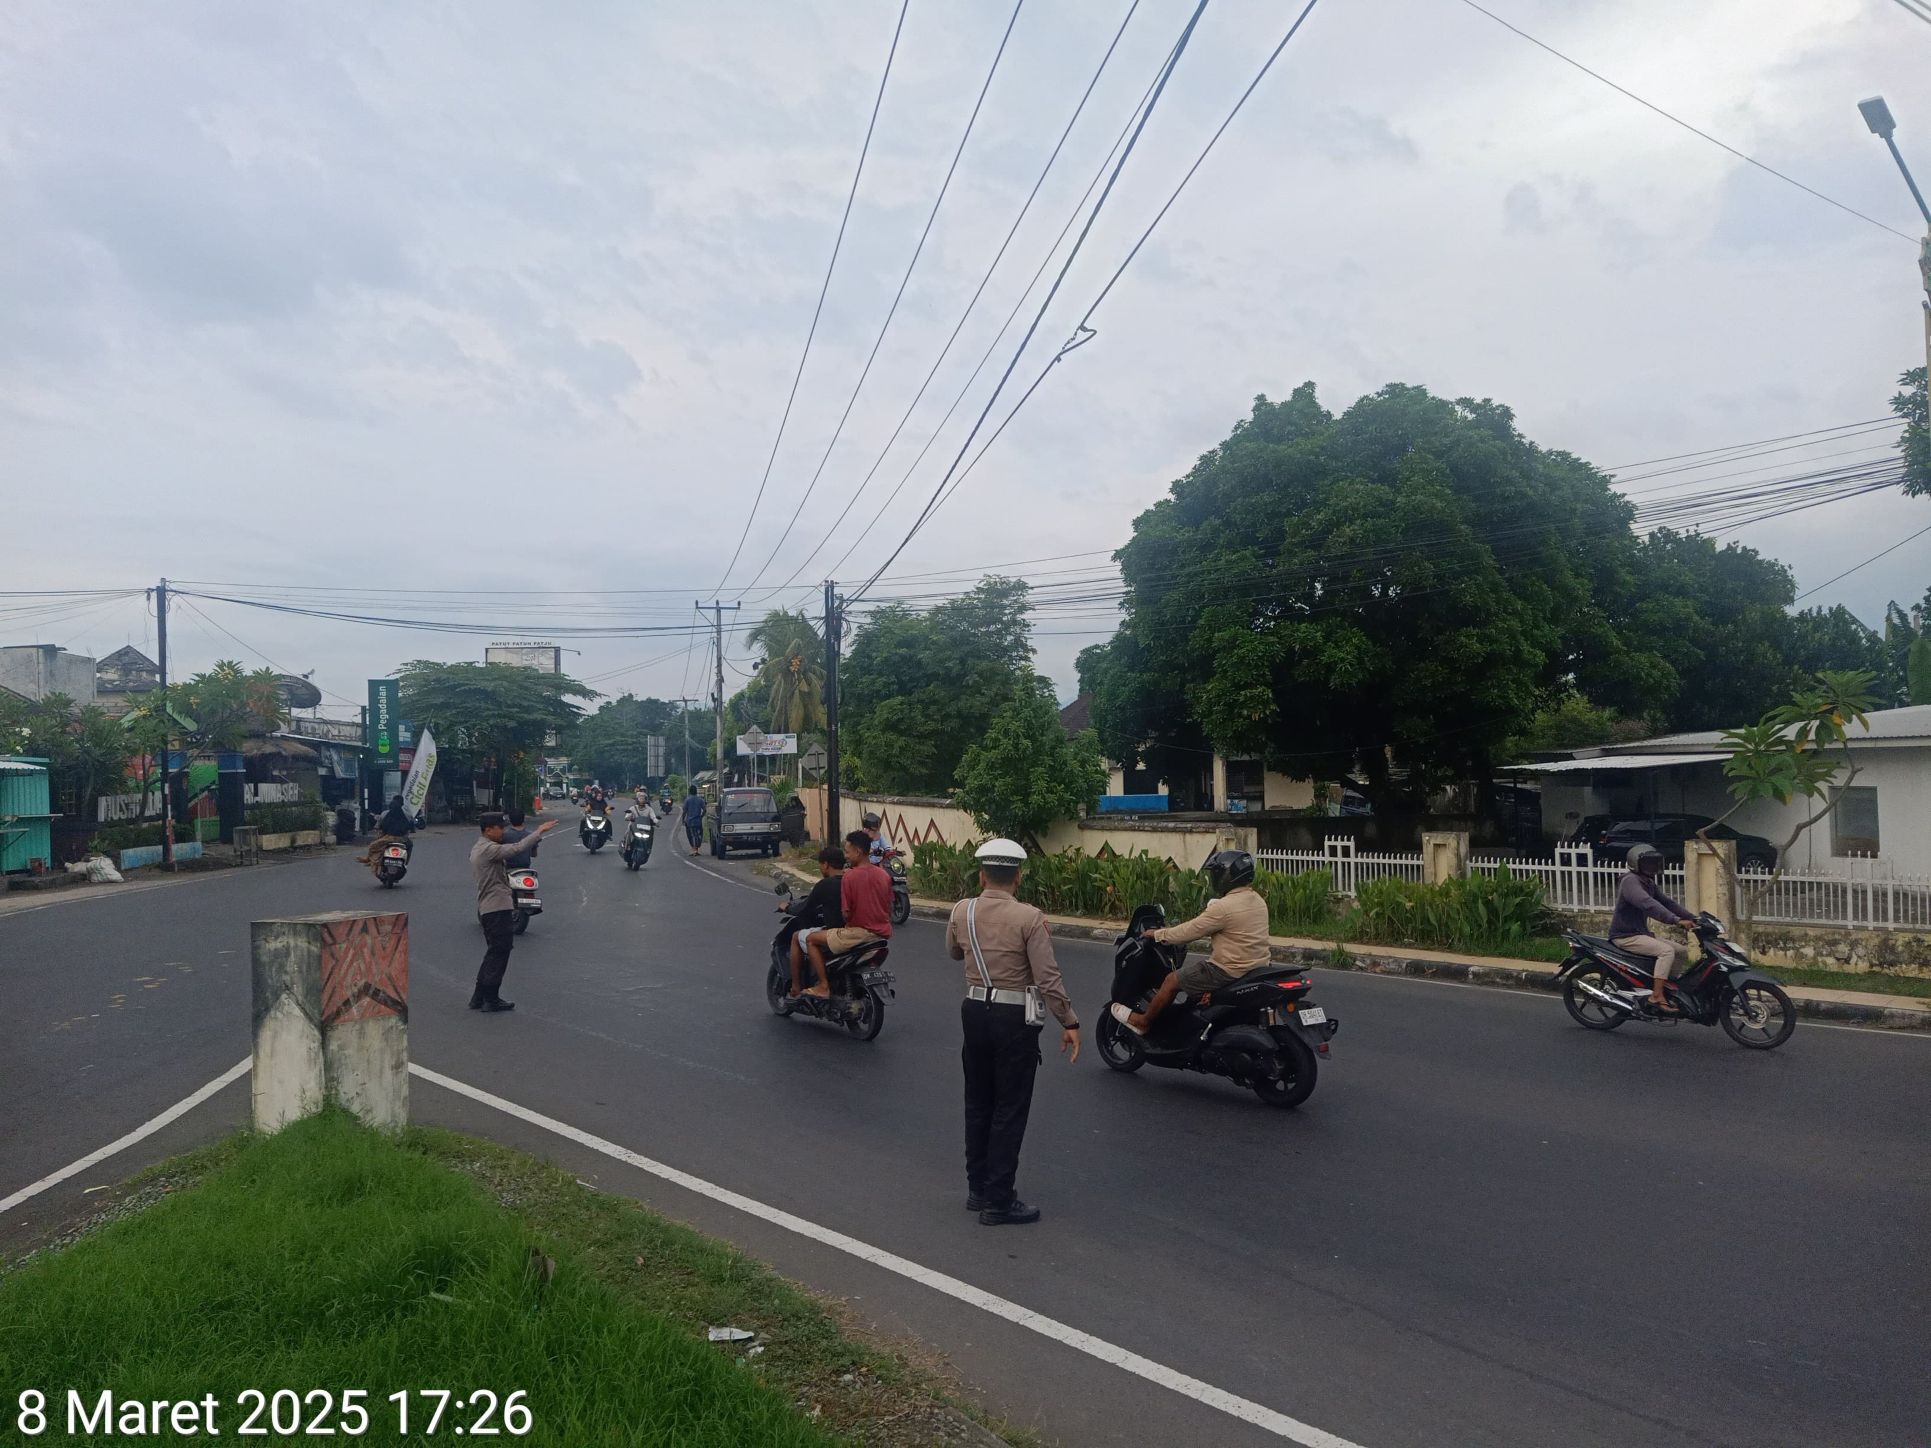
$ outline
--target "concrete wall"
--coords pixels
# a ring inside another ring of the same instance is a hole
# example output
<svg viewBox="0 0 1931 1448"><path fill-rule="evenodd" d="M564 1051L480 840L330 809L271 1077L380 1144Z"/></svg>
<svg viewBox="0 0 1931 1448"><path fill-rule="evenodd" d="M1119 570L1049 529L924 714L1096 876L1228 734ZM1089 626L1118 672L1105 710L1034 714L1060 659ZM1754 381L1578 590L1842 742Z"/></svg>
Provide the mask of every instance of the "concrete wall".
<svg viewBox="0 0 1931 1448"><path fill-rule="evenodd" d="M96 662L92 657L68 652L53 645L20 645L0 648L0 684L30 699L38 700L55 693L66 695L79 705L96 703Z"/></svg>

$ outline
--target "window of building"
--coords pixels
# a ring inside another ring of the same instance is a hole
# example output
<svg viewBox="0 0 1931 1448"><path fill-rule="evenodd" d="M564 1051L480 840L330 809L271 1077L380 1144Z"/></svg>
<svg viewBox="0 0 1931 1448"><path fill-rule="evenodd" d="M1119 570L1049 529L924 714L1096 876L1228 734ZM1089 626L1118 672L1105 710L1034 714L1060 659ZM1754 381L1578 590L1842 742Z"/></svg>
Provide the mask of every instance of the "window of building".
<svg viewBox="0 0 1931 1448"><path fill-rule="evenodd" d="M1226 789L1228 801L1242 801L1252 808L1260 808L1264 801L1265 768L1260 760L1240 760L1228 759L1225 764Z"/></svg>
<svg viewBox="0 0 1931 1448"><path fill-rule="evenodd" d="M1833 790L1836 806L1830 817L1833 856L1876 855L1880 853L1879 819L1877 788L1868 786L1849 786Z"/></svg>

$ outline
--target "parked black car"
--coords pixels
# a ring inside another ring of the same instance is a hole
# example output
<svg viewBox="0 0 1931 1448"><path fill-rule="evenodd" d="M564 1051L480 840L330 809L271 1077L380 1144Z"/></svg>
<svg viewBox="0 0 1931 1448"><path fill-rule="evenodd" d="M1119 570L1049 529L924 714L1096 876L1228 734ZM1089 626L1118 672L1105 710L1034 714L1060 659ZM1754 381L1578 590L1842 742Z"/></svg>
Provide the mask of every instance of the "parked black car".
<svg viewBox="0 0 1931 1448"><path fill-rule="evenodd" d="M1590 846L1597 860L1622 864L1631 849L1640 844L1652 844L1671 864L1683 861L1687 839L1712 823L1710 816L1677 813L1660 813L1643 817L1589 816L1582 819L1573 840ZM1769 872L1776 867L1777 849L1767 838L1741 833L1725 824L1710 828L1711 838L1736 841L1739 869Z"/></svg>
<svg viewBox="0 0 1931 1448"><path fill-rule="evenodd" d="M782 838L782 820L775 796L770 789L761 787L723 789L713 820L712 853L721 859L734 849L756 849L767 855L778 855Z"/></svg>

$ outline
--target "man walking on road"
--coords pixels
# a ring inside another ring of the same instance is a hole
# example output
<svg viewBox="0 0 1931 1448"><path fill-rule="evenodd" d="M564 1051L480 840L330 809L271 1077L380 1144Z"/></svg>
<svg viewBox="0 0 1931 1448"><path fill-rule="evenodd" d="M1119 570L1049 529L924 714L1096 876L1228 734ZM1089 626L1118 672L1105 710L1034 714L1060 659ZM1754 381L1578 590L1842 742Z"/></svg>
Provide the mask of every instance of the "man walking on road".
<svg viewBox="0 0 1931 1448"><path fill-rule="evenodd" d="M505 841L506 815L491 810L480 816L481 837L472 849L470 861L477 888L477 908L486 939L486 949L468 1008L492 1013L513 1010L515 1005L500 998L500 988L514 943L514 899L508 880L508 862L533 852L539 839L559 823L549 819L516 841Z"/></svg>
<svg viewBox="0 0 1931 1448"><path fill-rule="evenodd" d="M696 785L691 785L682 806L682 819L690 845L690 853L694 857L701 853L701 848L705 805Z"/></svg>
<svg viewBox="0 0 1931 1448"><path fill-rule="evenodd" d="M946 928L950 957L966 961L967 994L962 1009L968 1206L986 1226L1037 1222L1040 1210L1017 1198L1016 1173L1038 1065L1043 1002L1062 1027L1061 1049L1072 1065L1080 1054L1079 1024L1054 959L1047 922L1041 910L1015 899L1026 852L1010 839L992 839L979 848L981 894L954 905Z"/></svg>

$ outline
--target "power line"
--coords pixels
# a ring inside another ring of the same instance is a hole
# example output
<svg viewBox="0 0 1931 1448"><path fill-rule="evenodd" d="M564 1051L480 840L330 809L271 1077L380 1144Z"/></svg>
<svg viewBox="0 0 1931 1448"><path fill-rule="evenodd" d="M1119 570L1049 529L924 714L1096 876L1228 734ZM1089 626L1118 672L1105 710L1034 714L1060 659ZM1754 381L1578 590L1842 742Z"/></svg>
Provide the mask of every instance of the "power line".
<svg viewBox="0 0 1931 1448"><path fill-rule="evenodd" d="M1895 2L1916 18L1931 25L1931 8L1922 4L1922 0L1895 0Z"/></svg>
<svg viewBox="0 0 1931 1448"><path fill-rule="evenodd" d="M780 588L788 586L825 547L877 473L925 395L1008 250L1021 225L1028 214L1046 179L1056 162L1099 81L1111 60L1128 25L1137 11L1140 0L1133 0L1073 111L997 250L938 355L879 454L844 507L820 540L802 559ZM1015 315L1025 295L1037 281L1039 273L1043 271L1078 211L1077 206L1032 280L1022 292L1012 311ZM1010 314L994 339L994 346L1011 319ZM1088 184L1096 184L1100 173L1096 173L1093 183ZM1119 143L1117 139L1113 145L1116 150ZM1113 153L1109 150L1108 161ZM947 418L952 414L948 409ZM979 372L975 369L973 377Z"/></svg>
<svg viewBox="0 0 1931 1448"><path fill-rule="evenodd" d="M1796 595L1796 601L1800 601L1843 579L1931 531L1931 525L1927 525L1877 553L1819 585Z"/></svg>
<svg viewBox="0 0 1931 1448"><path fill-rule="evenodd" d="M1473 0L1461 0L1462 3L1551 55L1731 155L1835 208L1916 245L1917 239L1844 203L1833 198L1704 131L1531 35Z"/></svg>
<svg viewBox="0 0 1931 1448"><path fill-rule="evenodd" d="M198 618L219 631L248 653L260 659L279 673L293 677L302 677L245 642L177 591L171 590L175 597ZM359 701L349 699L317 684L316 689L348 707L360 707Z"/></svg>
<svg viewBox="0 0 1931 1448"><path fill-rule="evenodd" d="M1020 343L938 487L933 498L905 536L867 583L853 596L860 599L868 587L894 562L929 516L942 491L970 447L1045 316L1111 194L1120 175L1151 118L1208 2L1199 0L1161 72L1157 82L1099 197ZM1062 355L1077 342L1064 344L1057 355Z"/></svg>
<svg viewBox="0 0 1931 1448"><path fill-rule="evenodd" d="M965 470L949 487L944 480L913 532L948 500L1048 374L1070 352L1098 335L1090 325L1092 318L1203 163L1310 14L1318 0L1308 1L1165 201L1082 316L1069 340L1048 363ZM910 533L900 549L910 540Z"/></svg>
<svg viewBox="0 0 1931 1448"><path fill-rule="evenodd" d="M764 563L743 588L747 590L755 585L776 558L818 484L869 375L919 261L1002 60L1025 0L1015 0L1008 22L910 258L854 387L806 489Z"/></svg>
<svg viewBox="0 0 1931 1448"><path fill-rule="evenodd" d="M1828 433L1842 433L1883 424L1895 425L1899 420L1893 415L1803 432L1776 436L1755 441L1612 465L1601 470L1614 474L1630 468L1642 467L1723 453L1733 453L1799 438L1813 438Z"/></svg>
<svg viewBox="0 0 1931 1448"><path fill-rule="evenodd" d="M903 0L854 174L803 350L792 380L778 430L758 488L733 554L717 586L722 589L742 550L771 474L815 335L831 280L842 245L891 72L910 0Z"/></svg>

